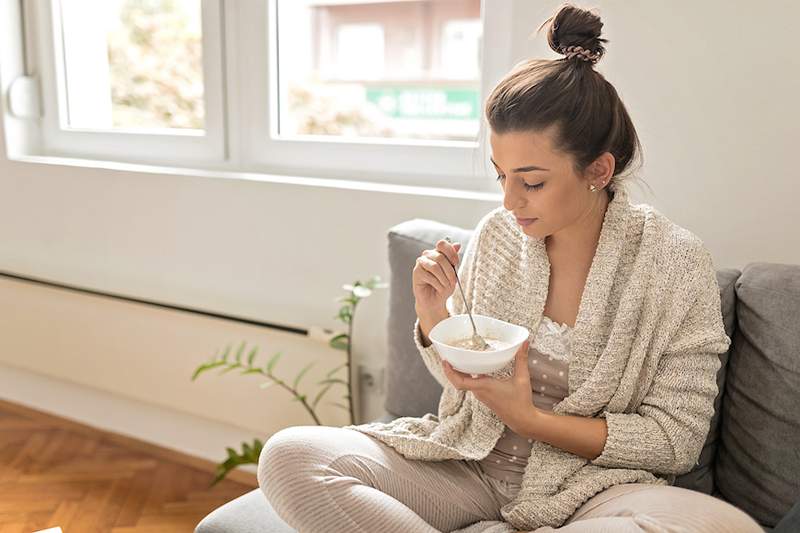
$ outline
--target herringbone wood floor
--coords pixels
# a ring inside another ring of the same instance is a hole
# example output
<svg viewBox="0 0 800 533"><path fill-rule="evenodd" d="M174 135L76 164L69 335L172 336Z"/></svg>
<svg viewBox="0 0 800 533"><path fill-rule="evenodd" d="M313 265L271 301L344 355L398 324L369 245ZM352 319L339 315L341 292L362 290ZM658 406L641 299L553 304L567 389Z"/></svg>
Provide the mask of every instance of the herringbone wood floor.
<svg viewBox="0 0 800 533"><path fill-rule="evenodd" d="M0 533L28 533L59 525L64 533L168 533L191 532L202 517L220 505L257 487L255 475L245 472L235 472L213 488L208 488L212 479L213 463L188 456L123 436L106 432L0 400Z"/></svg>

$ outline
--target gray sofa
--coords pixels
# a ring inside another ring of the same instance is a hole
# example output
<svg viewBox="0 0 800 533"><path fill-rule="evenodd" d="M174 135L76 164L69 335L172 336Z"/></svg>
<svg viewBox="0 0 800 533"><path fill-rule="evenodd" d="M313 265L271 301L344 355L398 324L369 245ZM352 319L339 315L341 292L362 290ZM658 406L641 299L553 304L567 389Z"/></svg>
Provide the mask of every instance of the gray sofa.
<svg viewBox="0 0 800 533"><path fill-rule="evenodd" d="M676 485L719 497L739 507L758 521L766 531L774 533L800 532L800 358L800 266L762 263L751 263L742 271L726 268L717 271L726 331L733 341L729 352L721 356L723 364L717 376L720 392L715 403L716 411L697 467L676 479ZM414 219L391 228L388 233L388 249L391 273L388 324L387 393L384 422L400 416L421 416L428 412L436 413L441 387L430 375L418 354L411 335L415 315L410 273L421 250L433 248L436 241L448 235L462 244L462 254L473 231L428 220ZM199 523L195 533L256 533L293 531L273 511L260 490L256 489L216 509Z"/></svg>

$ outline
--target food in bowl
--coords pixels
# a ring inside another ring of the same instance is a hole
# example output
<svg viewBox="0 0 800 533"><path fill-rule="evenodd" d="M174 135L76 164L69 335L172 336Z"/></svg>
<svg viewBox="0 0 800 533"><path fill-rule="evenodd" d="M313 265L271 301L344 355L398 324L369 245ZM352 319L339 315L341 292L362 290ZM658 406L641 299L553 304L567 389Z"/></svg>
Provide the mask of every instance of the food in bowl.
<svg viewBox="0 0 800 533"><path fill-rule="evenodd" d="M473 317L477 331L489 344L490 350L476 350L471 341L473 332L472 325L468 314L454 315L441 321L431 329L428 336L440 356L451 364L453 368L461 372L468 373L475 377L479 374L487 374L502 368L514 358L517 350L530 335L527 328L492 317L473 313Z"/></svg>
<svg viewBox="0 0 800 533"><path fill-rule="evenodd" d="M470 334L470 336L447 342L448 345L458 348L462 348L475 351L497 351L508 347L512 343L496 338L483 336L486 346L483 348L476 346Z"/></svg>

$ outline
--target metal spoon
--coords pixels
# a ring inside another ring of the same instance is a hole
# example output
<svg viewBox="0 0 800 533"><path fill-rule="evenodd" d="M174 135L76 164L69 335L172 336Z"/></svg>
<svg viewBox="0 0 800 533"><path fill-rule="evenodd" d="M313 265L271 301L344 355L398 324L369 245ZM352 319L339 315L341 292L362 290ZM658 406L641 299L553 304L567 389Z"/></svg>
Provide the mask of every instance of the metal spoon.
<svg viewBox="0 0 800 533"><path fill-rule="evenodd" d="M473 334L471 338L471 342L474 348L473 349L486 351L489 347L488 343L478 333L471 312L469 304L466 298L458 276L457 270L453 264L445 254L448 261L454 269L458 285L462 295L463 300L466 306L473 330ZM452 244L452 240L448 235L444 238L447 242Z"/></svg>

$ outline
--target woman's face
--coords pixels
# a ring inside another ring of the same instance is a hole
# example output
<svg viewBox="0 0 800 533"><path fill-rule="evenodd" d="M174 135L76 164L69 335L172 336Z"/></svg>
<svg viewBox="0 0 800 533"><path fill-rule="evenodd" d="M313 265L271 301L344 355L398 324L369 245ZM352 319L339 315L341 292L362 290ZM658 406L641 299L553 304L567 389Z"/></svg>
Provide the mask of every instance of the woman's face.
<svg viewBox="0 0 800 533"><path fill-rule="evenodd" d="M537 219L531 223L520 227L524 233L541 239L583 223L585 219L607 204L607 192L600 190L593 192L589 190L590 182L599 185L609 180L598 175L591 178L577 175L572 166L572 158L568 155L557 151L552 142L551 129L541 132L515 132L500 134L491 133L492 162L499 177L499 182L504 192L504 207L519 219ZM598 170L594 164L590 166L596 175Z"/></svg>

